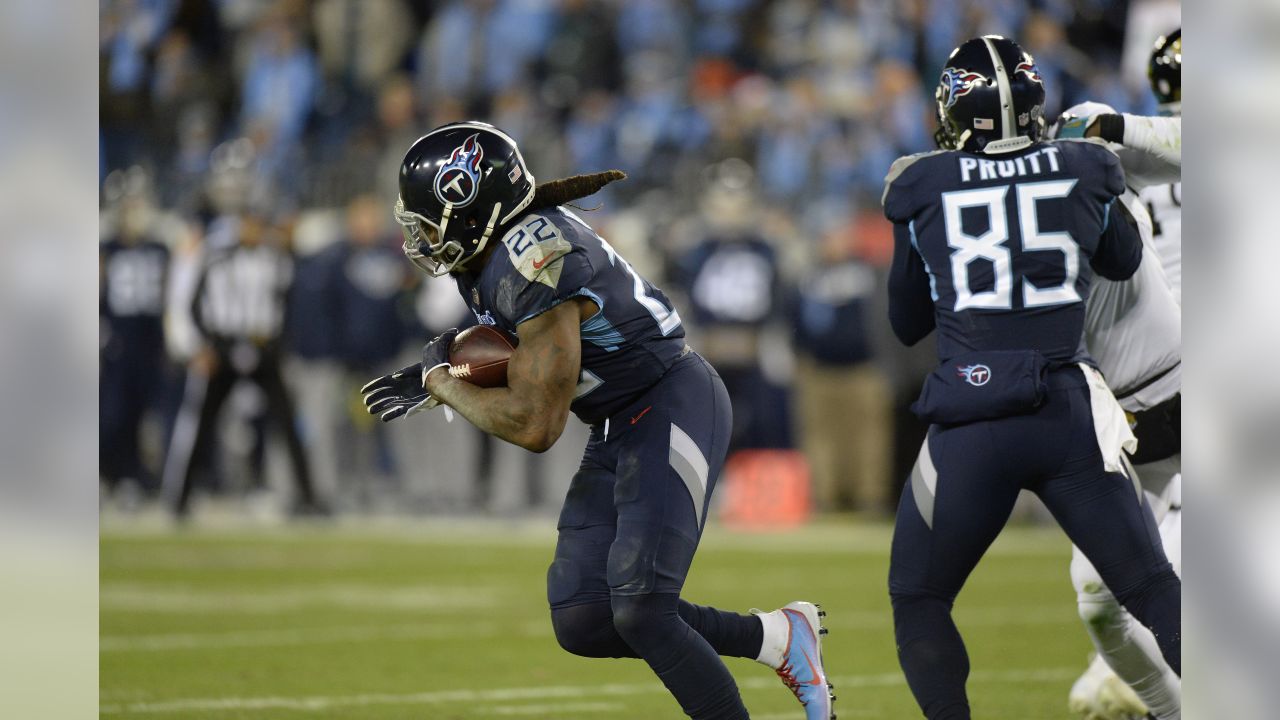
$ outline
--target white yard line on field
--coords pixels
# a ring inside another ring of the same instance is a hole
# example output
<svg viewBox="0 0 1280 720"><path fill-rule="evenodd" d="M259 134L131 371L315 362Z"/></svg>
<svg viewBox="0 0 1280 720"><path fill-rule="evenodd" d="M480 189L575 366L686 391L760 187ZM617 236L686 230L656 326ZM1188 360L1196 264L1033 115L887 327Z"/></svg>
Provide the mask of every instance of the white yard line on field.
<svg viewBox="0 0 1280 720"><path fill-rule="evenodd" d="M188 650L197 649L256 647L284 647L338 643L377 641L413 641L427 639L441 639L468 636L497 636L500 630L496 625L485 623L469 623L461 629L456 622L432 624L305 628L238 631L215 633L185 633L130 636L105 636L99 639L99 653L114 652ZM509 628L503 632L509 634Z"/></svg>
<svg viewBox="0 0 1280 720"><path fill-rule="evenodd" d="M479 622L462 624L448 622L365 626L297 628L277 628L261 630L240 630L204 633L182 633L102 636L99 641L99 650L103 653L168 651L247 647L287 647L341 643L407 641L433 639L503 637L545 637L551 634L550 621L532 620L514 625ZM1079 622L1071 612L1021 607L987 607L957 610L956 621L962 627L997 626L1073 625ZM827 626L834 630L886 629L892 623L889 612L841 612L827 620Z"/></svg>
<svg viewBox="0 0 1280 720"><path fill-rule="evenodd" d="M328 607L445 613L497 607L501 603L500 592L495 588L475 585L457 586L430 585L381 587L372 585L338 584L275 589L233 590L160 586L125 583L103 583L99 595L100 610L109 611L184 614L267 614L298 611L305 608Z"/></svg>
<svg viewBox="0 0 1280 720"><path fill-rule="evenodd" d="M486 713L494 715L524 715L555 714L563 717L567 713L609 713L613 714L625 709L625 705L618 703L590 702L580 702L578 703L544 703L540 704L495 706L486 708Z"/></svg>
<svg viewBox="0 0 1280 720"><path fill-rule="evenodd" d="M193 698L112 704L99 707L102 715L175 713L194 713L281 710L321 712L334 709L386 705L435 705L457 703L509 703L513 701L617 697L668 692L659 682L565 686L547 686L474 690L465 689L401 694L392 693L298 697L210 698ZM971 683L1016 684L1065 681L1077 677L1079 668L1042 668L1022 671L973 671L969 679ZM838 691L853 688L904 685L902 674L892 673L840 676L831 678ZM738 682L742 690L756 690L776 686L779 680L769 677L749 677Z"/></svg>

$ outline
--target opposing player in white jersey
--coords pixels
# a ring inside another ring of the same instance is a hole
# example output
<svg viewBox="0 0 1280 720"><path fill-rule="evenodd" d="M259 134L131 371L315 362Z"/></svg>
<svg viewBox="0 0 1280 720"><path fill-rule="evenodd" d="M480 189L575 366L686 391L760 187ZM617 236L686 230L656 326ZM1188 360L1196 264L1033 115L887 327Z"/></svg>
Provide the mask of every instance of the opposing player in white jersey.
<svg viewBox="0 0 1280 720"><path fill-rule="evenodd" d="M1085 119L1086 136L1099 137L1121 146L1119 151L1130 187L1141 189L1139 195L1151 216L1156 250L1179 304L1181 300L1181 198L1181 33L1179 29L1158 39L1151 56L1148 71L1153 92L1159 104L1160 117L1148 117L1117 113L1113 110Z"/></svg>
<svg viewBox="0 0 1280 720"><path fill-rule="evenodd" d="M1178 179L1157 185L1148 185L1139 196L1147 206L1153 222L1153 234L1157 252L1177 300L1181 305L1181 205L1182 195L1180 177L1181 70L1181 34L1179 29L1159 41L1148 68L1153 90L1160 105L1161 114L1177 124L1178 162L1179 168Z"/></svg>
<svg viewBox="0 0 1280 720"><path fill-rule="evenodd" d="M1125 170L1129 190L1120 198L1138 222L1146 259L1132 279L1118 283L1099 278L1086 308L1086 343L1132 422L1140 443L1131 460L1159 524L1166 555L1180 574L1181 525L1180 460L1180 237L1169 247L1162 248L1152 205L1142 199L1149 194L1170 191L1166 180L1180 178L1180 126L1175 134L1161 119L1116 115L1113 109L1097 103L1083 103L1065 111L1054 131L1060 138L1089 131L1111 141L1129 139L1135 146L1113 145ZM1178 675L1165 663L1151 633L1123 609L1079 550L1074 550L1071 570L1081 616L1099 654L1068 696L1070 711L1087 720L1121 720L1153 716L1162 720L1180 718L1181 689ZM1152 59L1153 86L1163 102L1171 86L1180 99L1180 39L1176 33L1159 41ZM1168 71L1169 57L1177 57L1171 80ZM1133 128L1144 128L1134 138ZM1106 125L1102 134L1093 130Z"/></svg>

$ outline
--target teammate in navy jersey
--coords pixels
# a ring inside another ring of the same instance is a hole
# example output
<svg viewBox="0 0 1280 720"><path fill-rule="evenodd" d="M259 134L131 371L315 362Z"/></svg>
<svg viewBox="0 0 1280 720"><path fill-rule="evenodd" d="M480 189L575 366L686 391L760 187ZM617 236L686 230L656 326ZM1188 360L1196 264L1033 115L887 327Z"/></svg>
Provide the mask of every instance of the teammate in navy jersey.
<svg viewBox="0 0 1280 720"><path fill-rule="evenodd" d="M809 720L829 720L833 698L822 667L818 607L799 601L769 613L742 615L687 603L678 597L705 525L706 511L726 454L731 423L729 399L716 371L686 345L680 317L664 294L637 273L603 238L562 205L589 195L624 174L614 171L536 184L513 140L490 124L467 122L442 126L415 142L404 159L395 214L404 231L406 256L431 276L449 275L479 321L518 334L519 344L508 364L508 387L484 389L449 376L446 351L457 330L448 331L424 346L422 362L373 381L362 390L369 411L386 421L443 404L454 408L482 430L537 453L547 450L557 441L571 411L591 426L590 440L558 521L559 541L548 574L547 592L555 635L564 650L586 657L644 659L691 718L747 718L736 684L719 655L752 658L773 667L805 707Z"/></svg>
<svg viewBox="0 0 1280 720"><path fill-rule="evenodd" d="M109 489L114 489L122 480L129 479L152 492L158 484L153 471L144 464L139 449L139 431L147 410L154 409L168 379L165 349L164 312L170 257L169 249L147 231L146 218L149 211L142 200L129 196L120 203L120 231L100 245L100 381L99 386L100 474Z"/></svg>
<svg viewBox="0 0 1280 720"><path fill-rule="evenodd" d="M889 577L899 658L910 686L927 718L970 718L965 688L969 660L949 610L963 583L1005 523L1021 488L1036 492L1128 610L1152 630L1167 661L1180 673L1180 583L1162 551L1150 509L1122 459L1135 443L1124 416L1081 343L1091 272L1119 281L1134 274L1141 260L1141 241L1123 204L1115 201L1126 189L1118 158L1099 142L1042 142L1044 89L1033 58L1010 40L989 36L968 40L950 55L936 93L941 151L899 159L887 176L883 208L895 227L895 255L889 283L891 324L903 343L915 344L937 328L939 366L927 379L913 410L932 425L898 508Z"/></svg>

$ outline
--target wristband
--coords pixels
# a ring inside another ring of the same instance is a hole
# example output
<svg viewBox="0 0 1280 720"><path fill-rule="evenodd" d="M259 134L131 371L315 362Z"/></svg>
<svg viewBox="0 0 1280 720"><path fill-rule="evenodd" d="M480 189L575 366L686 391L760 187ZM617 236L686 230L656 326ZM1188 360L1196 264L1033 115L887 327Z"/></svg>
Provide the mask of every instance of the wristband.
<svg viewBox="0 0 1280 720"><path fill-rule="evenodd" d="M1123 115L1119 114L1102 114L1096 119L1095 124L1098 128L1098 136L1107 141L1118 144L1123 144L1124 136L1124 128L1125 124Z"/></svg>

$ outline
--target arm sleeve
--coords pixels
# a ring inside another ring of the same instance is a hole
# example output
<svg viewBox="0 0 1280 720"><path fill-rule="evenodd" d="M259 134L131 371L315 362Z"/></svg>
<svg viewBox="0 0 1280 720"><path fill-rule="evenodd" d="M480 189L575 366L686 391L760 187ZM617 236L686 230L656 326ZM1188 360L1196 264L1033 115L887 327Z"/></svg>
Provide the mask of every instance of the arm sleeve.
<svg viewBox="0 0 1280 720"><path fill-rule="evenodd" d="M914 345L932 332L935 326L935 317L929 275L922 258L912 243L910 227L908 223L895 223L894 228L895 245L894 256L888 280L890 324L898 338L906 345Z"/></svg>
<svg viewBox="0 0 1280 720"><path fill-rule="evenodd" d="M1181 147L1181 117L1160 117L1138 116L1124 114L1123 146L1147 152L1168 163L1178 167L1180 181Z"/></svg>
<svg viewBox="0 0 1280 720"><path fill-rule="evenodd" d="M1180 164L1176 162L1170 162L1167 158L1134 148L1120 147L1118 151L1128 184L1136 191L1139 192L1150 186L1161 185L1179 182L1181 169Z"/></svg>
<svg viewBox="0 0 1280 720"><path fill-rule="evenodd" d="M1136 220L1122 201L1116 199L1108 207L1106 221L1096 250L1090 260L1090 264L1094 271L1106 279L1117 281L1126 280L1136 272L1142 259L1142 244Z"/></svg>

